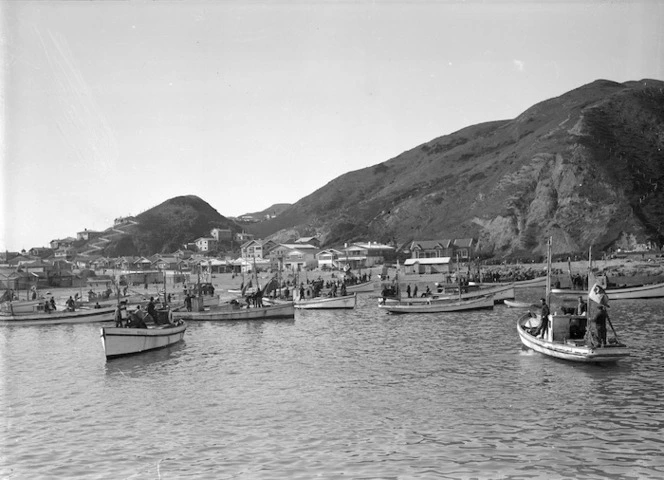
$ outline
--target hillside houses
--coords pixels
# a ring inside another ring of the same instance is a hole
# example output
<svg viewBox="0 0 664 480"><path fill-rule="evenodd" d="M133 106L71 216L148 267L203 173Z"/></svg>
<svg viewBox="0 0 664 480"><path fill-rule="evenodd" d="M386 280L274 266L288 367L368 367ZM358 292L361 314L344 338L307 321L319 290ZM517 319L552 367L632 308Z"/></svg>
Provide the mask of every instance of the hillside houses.
<svg viewBox="0 0 664 480"><path fill-rule="evenodd" d="M417 274L424 273L451 273L453 266L457 262L466 262L474 257L474 251L476 244L475 240L471 238L457 239L421 240L414 240L407 246L405 250L409 251L411 256L404 263L406 273L413 273Z"/></svg>

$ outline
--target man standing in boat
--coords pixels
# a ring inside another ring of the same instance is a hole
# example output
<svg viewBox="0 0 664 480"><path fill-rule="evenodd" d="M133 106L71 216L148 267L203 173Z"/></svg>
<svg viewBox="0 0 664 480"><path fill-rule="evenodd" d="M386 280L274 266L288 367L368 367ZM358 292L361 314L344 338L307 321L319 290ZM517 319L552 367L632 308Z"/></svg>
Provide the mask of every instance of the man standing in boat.
<svg viewBox="0 0 664 480"><path fill-rule="evenodd" d="M542 339L544 338L548 329L548 318L550 311L545 298L541 298L541 321L540 325L535 332L533 336L539 336L541 332Z"/></svg>
<svg viewBox="0 0 664 480"><path fill-rule="evenodd" d="M605 347L607 343L607 331L606 326L608 315L606 308L602 303L598 307L598 311L594 318L593 322L594 321L598 339L599 347Z"/></svg>

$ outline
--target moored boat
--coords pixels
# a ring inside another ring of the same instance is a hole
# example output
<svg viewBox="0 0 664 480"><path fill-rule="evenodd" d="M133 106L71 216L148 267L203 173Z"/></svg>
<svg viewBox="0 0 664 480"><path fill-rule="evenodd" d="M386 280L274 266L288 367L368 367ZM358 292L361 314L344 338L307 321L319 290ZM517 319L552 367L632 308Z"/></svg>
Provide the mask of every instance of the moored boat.
<svg viewBox="0 0 664 480"><path fill-rule="evenodd" d="M355 309L357 298L357 294L353 293L345 296L327 297L317 297L295 300L294 307L298 309Z"/></svg>
<svg viewBox="0 0 664 480"><path fill-rule="evenodd" d="M390 313L436 313L455 312L486 309L493 309L494 305L494 299L490 296L475 298L468 300L444 301L433 301L429 303L403 301L398 303L388 303L379 305L380 308Z"/></svg>
<svg viewBox="0 0 664 480"><path fill-rule="evenodd" d="M400 298L392 298L388 297L379 299L379 304L397 304L405 302L414 304L419 303L426 304L441 301L447 302L451 300L469 300L481 298L489 296L493 298L494 303L501 303L509 299L515 299L515 290L512 284L501 285L490 287L480 287L476 285L464 286L461 293L459 293L458 287L448 287L448 291L444 291L439 293L435 293L428 297Z"/></svg>
<svg viewBox="0 0 664 480"><path fill-rule="evenodd" d="M183 340L187 325L184 321L179 320L171 324L150 326L147 328L101 327L101 339L105 354L107 359L117 357L134 354L166 347Z"/></svg>
<svg viewBox="0 0 664 480"><path fill-rule="evenodd" d="M657 284L634 286L628 287L610 288L604 289L609 300L647 299L648 298L660 298L664 297L664 283L657 283ZM574 297L587 295L587 291L561 288L552 288L551 293L558 296Z"/></svg>
<svg viewBox="0 0 664 480"><path fill-rule="evenodd" d="M591 323L588 310L584 315L545 315L528 312L520 316L517 320L517 329L521 342L524 346L533 350L552 357L575 362L596 363L612 363L629 356L630 352L626 345L618 341L617 335L608 316L604 313L604 321L608 322L616 337L606 341L606 330L601 334L597 324L601 321L599 313ZM588 298L599 304L603 310L608 301L604 290L595 284L590 292L586 294ZM546 298L544 298L543 307L549 304L551 288L549 279L546 288ZM551 272L551 237L548 241L548 254L547 271Z"/></svg>
<svg viewBox="0 0 664 480"><path fill-rule="evenodd" d="M72 311L68 310L50 310L46 311L44 307L44 301L32 301L28 302L4 302L0 311L0 325L23 325L27 326L36 325L46 325L88 323L112 321L115 308L114 306L103 306L99 308L87 307L81 307Z"/></svg>
<svg viewBox="0 0 664 480"><path fill-rule="evenodd" d="M249 308L235 303L229 303L224 305L212 306L204 310L195 312L179 311L173 311L173 319L183 319L189 321L224 321L257 320L288 318L294 318L294 306L293 302L285 302L283 303L267 304L263 306L253 306Z"/></svg>
<svg viewBox="0 0 664 480"><path fill-rule="evenodd" d="M533 350L546 355L569 361L591 363L612 363L629 356L630 352L626 345L617 341L609 342L605 347L593 347L588 345L585 339L588 319L584 316L562 315L550 315L546 321L551 322L544 338L536 336L531 333L541 323L541 315L529 312L522 315L517 321L517 330L523 345Z"/></svg>

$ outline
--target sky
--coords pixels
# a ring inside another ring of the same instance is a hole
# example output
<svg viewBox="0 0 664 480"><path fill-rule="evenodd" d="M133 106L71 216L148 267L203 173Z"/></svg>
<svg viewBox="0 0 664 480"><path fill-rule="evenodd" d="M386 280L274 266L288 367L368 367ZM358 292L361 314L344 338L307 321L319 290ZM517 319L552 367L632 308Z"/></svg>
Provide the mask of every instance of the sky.
<svg viewBox="0 0 664 480"><path fill-rule="evenodd" d="M295 203L344 173L379 164L432 139L478 123L513 118L535 104L602 78L619 82L649 78L664 80L664 1L515 0L509 1L195 1L0 1L1 112L0 122L0 251L37 248L84 230L105 230L117 217L136 215L178 195L197 195L226 217L265 209L276 203Z"/></svg>

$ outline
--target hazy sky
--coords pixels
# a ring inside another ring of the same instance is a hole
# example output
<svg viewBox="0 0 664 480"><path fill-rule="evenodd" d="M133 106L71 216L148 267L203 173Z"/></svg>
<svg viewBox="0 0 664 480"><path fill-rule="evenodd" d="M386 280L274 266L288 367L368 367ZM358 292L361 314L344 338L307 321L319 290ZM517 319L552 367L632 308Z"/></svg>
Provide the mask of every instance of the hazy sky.
<svg viewBox="0 0 664 480"><path fill-rule="evenodd" d="M294 203L344 173L380 163L431 139L483 121L513 118L532 105L600 78L621 82L649 78L664 79L664 1L644 1L354 1L215 1L0 1L2 140L0 250L47 246L52 239L74 236L83 229L104 230L119 216L136 215L177 195L196 194L226 217L262 210L275 203Z"/></svg>

